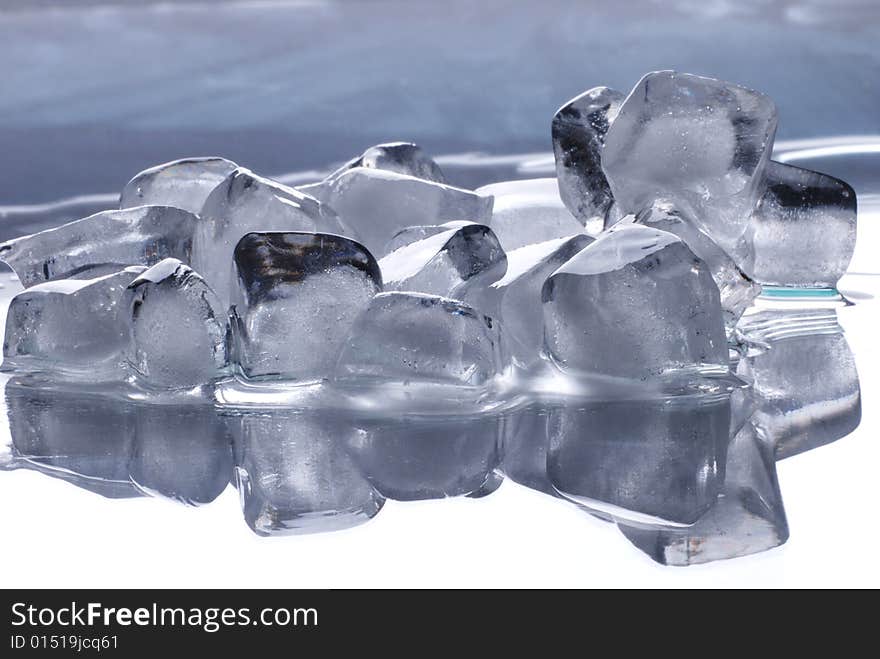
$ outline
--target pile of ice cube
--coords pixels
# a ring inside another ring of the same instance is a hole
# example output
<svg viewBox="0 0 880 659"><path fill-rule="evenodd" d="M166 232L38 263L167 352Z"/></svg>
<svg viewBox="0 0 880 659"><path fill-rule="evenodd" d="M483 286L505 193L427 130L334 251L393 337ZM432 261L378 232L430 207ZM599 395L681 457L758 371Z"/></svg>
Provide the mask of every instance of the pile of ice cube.
<svg viewBox="0 0 880 659"><path fill-rule="evenodd" d="M557 178L498 182L472 191L449 185L439 166L416 145L403 142L375 145L319 182L293 189L221 158L190 158L142 171L125 186L118 208L0 245L0 255L27 288L10 302L4 345L4 370L45 375L60 381L135 385L139 391L219 390L227 382L288 387L319 383L362 391L374 409L382 410L389 385L403 389L425 383L511 396L511 374L542 392L588 380L608 387L606 401L625 383L681 382L730 373L730 353L749 340L740 319L764 287L833 288L846 270L855 244L856 198L852 188L836 178L771 161L777 111L769 97L731 83L662 70L644 76L628 96L600 86L567 102L551 121ZM567 431L583 427L584 405L556 414L548 464L540 467L557 491L577 494L593 467L582 471L578 457L560 460ZM622 401L622 420L638 418L638 411ZM712 420L727 441L726 417ZM595 414L610 415L604 402Z"/></svg>
<svg viewBox="0 0 880 659"><path fill-rule="evenodd" d="M856 200L852 188L835 178L770 161L776 124L776 108L768 97L731 83L663 70L646 75L628 96L607 88L591 89L562 106L551 123L558 178L496 183L474 191L449 186L437 164L412 143L373 146L322 181L296 189L258 175L223 158L186 159L154 167L137 175L122 191L120 207L3 244L0 253L28 289L12 300L3 352L7 368L51 372L74 378L128 380L158 388L198 386L234 373L238 378L304 382L331 379L430 380L481 386L511 365L527 368L548 360L563 372L643 379L695 367L728 367L728 342L739 318L764 285L832 288L846 269L855 244Z"/></svg>

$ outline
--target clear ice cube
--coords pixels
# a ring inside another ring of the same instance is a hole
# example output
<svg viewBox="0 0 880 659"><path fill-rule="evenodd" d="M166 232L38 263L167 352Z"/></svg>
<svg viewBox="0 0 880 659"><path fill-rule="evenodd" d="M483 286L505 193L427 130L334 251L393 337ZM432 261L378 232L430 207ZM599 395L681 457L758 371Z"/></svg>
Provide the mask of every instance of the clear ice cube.
<svg viewBox="0 0 880 659"><path fill-rule="evenodd" d="M0 245L0 258L12 268L24 286L29 287L48 280L68 278L84 271L107 273L118 271L130 265L150 266L170 256L188 263L191 257L193 237L199 217L185 210L163 206L142 206L128 209L104 211L61 226L12 240Z"/></svg>
<svg viewBox="0 0 880 659"><path fill-rule="evenodd" d="M679 238L670 233L639 225L627 225L606 232L553 273L544 284L542 295L544 319L545 351L552 361L563 370L642 379L672 370L700 365L717 365L727 368L728 354L719 292L708 268Z"/></svg>
<svg viewBox="0 0 880 659"><path fill-rule="evenodd" d="M567 208L592 234L591 224L602 228L604 220L614 201L608 182L602 168L601 155L606 135L624 98L624 94L607 87L595 87L570 100L558 110L554 116L551 128L559 195Z"/></svg>
<svg viewBox="0 0 880 659"><path fill-rule="evenodd" d="M142 383L161 388L186 388L209 382L223 373L227 365L227 310L200 275L176 259L166 259L139 275L128 286L131 340L126 353L127 362Z"/></svg>
<svg viewBox="0 0 880 659"><path fill-rule="evenodd" d="M495 470L501 463L500 440L500 421L498 417L486 416L477 418L439 419L424 418L382 419L358 422L358 432L352 434L349 446L352 456L375 489L387 498L405 501L442 498L482 493L487 484L495 485Z"/></svg>
<svg viewBox="0 0 880 659"><path fill-rule="evenodd" d="M416 144L408 142L392 142L377 145L370 147L361 155L351 160L329 176L328 180L334 179L351 169L359 167L389 171L439 183L446 183L446 179L437 163L430 157Z"/></svg>
<svg viewBox="0 0 880 659"><path fill-rule="evenodd" d="M776 109L771 99L754 91L724 81L671 71L658 71L645 75L622 104L606 136L602 157L602 166L616 202L624 213L637 213L658 198L667 198L705 224L702 228L731 255L738 259L750 214L762 191L764 172L772 149L776 125Z"/></svg>
<svg viewBox="0 0 880 659"><path fill-rule="evenodd" d="M724 480L724 456L729 438L730 418L730 398L694 401L683 397L674 399L585 402L551 409L548 425L547 473L550 482L559 493L600 515L645 524L693 524L712 506Z"/></svg>
<svg viewBox="0 0 880 659"><path fill-rule="evenodd" d="M417 225L437 225L448 221L465 220L487 225L490 221L493 201L491 197L482 196L470 191L389 171L359 167L347 171L329 183L320 198L336 211L345 223L354 230L368 249L378 256L384 255L382 249L397 232L406 227Z"/></svg>
<svg viewBox="0 0 880 659"><path fill-rule="evenodd" d="M495 235L489 227L477 224L468 224L462 227L449 229L405 246L387 255L379 261L385 289L419 292L443 296L458 297L452 293L472 278L491 268L500 268L503 273L506 261L505 253Z"/></svg>
<svg viewBox="0 0 880 659"><path fill-rule="evenodd" d="M683 566L739 557L767 550L785 543L790 535L777 479L772 447L751 425L747 425L732 440L728 449L724 487L713 506L691 527L639 528L620 523L619 528L631 542L654 560L664 565Z"/></svg>
<svg viewBox="0 0 880 659"><path fill-rule="evenodd" d="M375 490L347 451L346 441L353 428L336 414L319 412L244 414L228 418L235 441L236 482L246 523L258 535L298 534L338 530L364 523L377 514L384 504L384 498Z"/></svg>
<svg viewBox="0 0 880 659"><path fill-rule="evenodd" d="M524 246L585 232L584 222L575 218L562 202L556 180L551 178L496 182L477 189L478 194L493 196L495 200L489 225L493 229L506 252ZM588 233L599 233L603 227L603 218L595 218L586 222Z"/></svg>
<svg viewBox="0 0 880 659"><path fill-rule="evenodd" d="M483 313L499 321L504 329L507 352L521 366L526 367L540 359L543 342L543 318L541 310L542 290L545 280L556 270L593 241L585 233L573 236L554 239L544 242L519 248L508 253L505 267L491 268L471 279L457 292L456 296Z"/></svg>
<svg viewBox="0 0 880 659"><path fill-rule="evenodd" d="M744 317L740 324L740 330L745 340L759 345L739 361L737 373L752 383L756 406L753 422L774 443L777 458L781 459L830 443L851 433L859 424L861 416L861 400L859 379L854 357L833 309L765 310Z"/></svg>
<svg viewBox="0 0 880 659"><path fill-rule="evenodd" d="M144 267L131 267L116 273L89 279L71 279L55 280L36 285L21 292L12 299L7 316L4 343L4 368L25 371L46 371L77 378L102 380L120 378L123 355L129 343L129 309L126 287L143 271Z"/></svg>
<svg viewBox="0 0 880 659"><path fill-rule="evenodd" d="M246 378L271 377L298 380L319 380L331 374L339 351L358 317L370 304L374 294L382 289L382 279L378 263L364 247L350 239L335 235L303 232L273 233L249 233L238 242L234 254L237 279L231 318L236 363Z"/></svg>
<svg viewBox="0 0 880 659"><path fill-rule="evenodd" d="M408 384L412 381L473 386L483 386L502 369L501 337L497 322L462 303L437 296L414 293L391 292L377 295L354 325L340 355L335 376L337 380L371 382L396 381Z"/></svg>
<svg viewBox="0 0 880 659"><path fill-rule="evenodd" d="M382 252L387 255L403 247L432 236L452 229L461 228L475 223L467 221L451 221L438 225L420 225L407 227L396 232L385 246Z"/></svg>
<svg viewBox="0 0 880 659"><path fill-rule="evenodd" d="M161 205L177 207L197 214L201 212L205 201L213 189L223 181L237 166L234 162L218 157L203 157L176 160L149 168L139 173L126 184L120 196L120 208L128 208L145 205Z"/></svg>
<svg viewBox="0 0 880 659"><path fill-rule="evenodd" d="M656 200L653 204L639 213L634 220L641 224L672 233L684 241L697 257L707 265L719 289L726 327L732 329L743 313L761 292L761 287L740 269L730 256L701 229L698 222L667 200Z"/></svg>
<svg viewBox="0 0 880 659"><path fill-rule="evenodd" d="M299 191L258 175L244 168L238 168L213 190L205 202L200 223L193 242L193 255L191 264L205 279L225 304L229 302L233 283L229 277L234 249L244 235L252 232L291 231L328 233L353 237L353 233L332 210L314 198Z"/></svg>
<svg viewBox="0 0 880 659"><path fill-rule="evenodd" d="M855 191L846 183L833 177L792 166L771 161L767 166L766 187L752 218L752 239L754 243L754 260L753 271L756 279L768 285L801 287L826 287L833 288L846 271L854 252L856 237L857 203Z"/></svg>

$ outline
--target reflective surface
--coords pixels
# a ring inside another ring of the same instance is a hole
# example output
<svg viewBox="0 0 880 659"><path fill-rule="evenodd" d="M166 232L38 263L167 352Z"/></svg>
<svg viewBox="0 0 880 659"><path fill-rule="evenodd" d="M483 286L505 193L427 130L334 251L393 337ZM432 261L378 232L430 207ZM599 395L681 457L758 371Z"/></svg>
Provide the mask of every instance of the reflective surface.
<svg viewBox="0 0 880 659"><path fill-rule="evenodd" d="M744 382L668 394L638 390L608 400L584 390L558 394L527 386L499 407L444 412L427 397L421 414L412 390L400 415L380 403L391 389L336 389L333 382L309 386L310 394L278 404L271 387L249 384L250 406L236 404L235 382L224 384L227 394L133 400L120 391L50 383L33 377L4 377L4 403L10 431L2 462L4 470L33 470L108 498L159 497L190 505L210 504L231 484L237 489L245 522L259 536L337 531L367 522L381 511L386 499L407 501L493 494L505 475L515 482L574 505L582 511L618 524L625 537L654 560L669 565L688 565L742 556L780 546L789 534L774 461L845 438L860 424L861 392L854 358L833 307L802 309L793 301L758 300L773 308L751 308L740 325L744 346L737 370Z"/></svg>

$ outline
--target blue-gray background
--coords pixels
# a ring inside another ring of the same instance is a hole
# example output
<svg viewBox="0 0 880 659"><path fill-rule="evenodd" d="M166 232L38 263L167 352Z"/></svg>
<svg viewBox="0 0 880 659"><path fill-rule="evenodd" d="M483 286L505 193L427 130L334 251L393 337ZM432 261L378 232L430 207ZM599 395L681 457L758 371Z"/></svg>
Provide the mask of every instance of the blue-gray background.
<svg viewBox="0 0 880 659"><path fill-rule="evenodd" d="M373 1L353 2L272 0L196 2L65 0L8 0L0 3L0 206L32 204L76 195L117 191L132 174L149 165L187 155L224 155L267 174L319 168L351 156L373 143L395 139L414 139L436 155L476 150L496 154L549 150L549 121L559 104L586 88L604 83L627 91L646 70L673 68L737 81L773 95L780 109L779 139L848 134L880 134L880 6L878 2L715 0L600 2Z"/></svg>

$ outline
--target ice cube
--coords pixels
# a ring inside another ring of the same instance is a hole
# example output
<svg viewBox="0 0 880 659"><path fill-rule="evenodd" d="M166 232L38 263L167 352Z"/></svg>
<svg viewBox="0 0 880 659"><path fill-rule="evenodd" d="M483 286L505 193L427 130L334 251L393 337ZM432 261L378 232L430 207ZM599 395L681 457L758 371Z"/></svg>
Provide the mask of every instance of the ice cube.
<svg viewBox="0 0 880 659"><path fill-rule="evenodd" d="M657 71L644 76L623 103L606 136L602 157L602 166L616 202L624 213L637 213L659 198L668 199L703 223L705 232L737 260L751 212L761 193L765 168L772 148L776 125L776 108L768 97L743 87L713 79L670 71Z"/></svg>
<svg viewBox="0 0 880 659"><path fill-rule="evenodd" d="M521 366L526 367L540 358L543 341L543 317L541 311L542 288L547 278L556 270L593 241L585 233L573 236L554 239L544 242L519 248L508 253L506 268L497 267L487 270L466 282L455 295L483 313L499 321L503 326L509 354Z"/></svg>
<svg viewBox="0 0 880 659"><path fill-rule="evenodd" d="M772 447L751 425L747 425L735 437L728 448L725 481L721 494L711 508L692 527L640 528L619 524L621 531L633 544L662 565L684 566L743 556L767 550L785 543L788 538L789 532L777 479Z"/></svg>
<svg viewBox="0 0 880 659"><path fill-rule="evenodd" d="M4 344L4 368L27 371L47 371L75 378L100 380L121 378L124 352L129 343L129 308L127 302L126 287L143 271L144 267L130 267L114 274L88 279L55 280L36 285L19 293L11 301L7 317Z"/></svg>
<svg viewBox="0 0 880 659"><path fill-rule="evenodd" d="M225 179L237 166L234 162L218 157L203 157L176 160L149 168L139 173L126 184L120 196L120 209L153 204L177 207L198 214L211 191Z"/></svg>
<svg viewBox="0 0 880 659"><path fill-rule="evenodd" d="M126 498L142 496L129 479L129 462L134 440L133 418L129 409L115 398L84 393L22 385L13 380L5 388L13 455L12 468L30 469L71 483L76 486L109 498Z"/></svg>
<svg viewBox="0 0 880 659"><path fill-rule="evenodd" d="M176 259L166 259L142 273L128 285L131 331L131 340L126 352L126 360L141 382L153 387L189 388L213 380L225 371L227 364L227 310L200 275Z"/></svg>
<svg viewBox="0 0 880 659"><path fill-rule="evenodd" d="M331 531L351 527L365 522L377 514L384 504L384 499L371 485L347 451L346 443L354 428L337 414L317 412L287 413L279 412L237 415L228 419L235 439L236 481L246 522L257 535L295 534Z"/></svg>
<svg viewBox="0 0 880 659"><path fill-rule="evenodd" d="M366 420L358 423L358 432L352 435L349 445L352 456L375 489L387 498L406 501L478 494L487 484L498 485L495 481L495 470L501 463L500 440L500 418L492 416L471 418L415 418Z"/></svg>
<svg viewBox="0 0 880 659"><path fill-rule="evenodd" d="M639 225L628 225L605 233L553 273L544 284L542 295L544 318L545 351L555 364L565 371L577 371L629 378L643 378L659 375L669 370L702 365L728 366L728 355L719 292L708 268L680 239L670 233Z"/></svg>
<svg viewBox="0 0 880 659"><path fill-rule="evenodd" d="M194 237L192 267L205 278L223 303L231 301L231 288L234 283L230 278L230 273L234 248L244 235L253 232L285 231L319 232L353 237L353 233L332 210L314 198L276 182L259 176L244 168L238 168L216 187L207 199L202 210L202 220Z"/></svg>
<svg viewBox="0 0 880 659"><path fill-rule="evenodd" d="M478 194L495 197L491 220L488 224L493 229L506 252L523 246L584 232L584 224L574 217L561 201L556 180L551 178L496 182L477 189ZM603 229L602 218L595 218L588 223L587 231L597 233Z"/></svg>
<svg viewBox="0 0 880 659"><path fill-rule="evenodd" d="M781 459L830 443L851 433L859 424L861 416L860 384L854 357L838 322L835 309L778 310L766 310L744 317L740 324L740 330L745 339L763 346L763 350L753 350L738 362L737 373L753 384L757 408L752 421L775 445L776 457Z"/></svg>
<svg viewBox="0 0 880 659"><path fill-rule="evenodd" d="M241 239L235 249L234 258L238 281L234 294L231 320L236 362L242 373L248 378L271 377L299 380L321 380L332 372L338 353L360 313L370 305L373 295L382 289L382 279L379 267L372 255L360 244L341 236L319 233L290 232L286 233L250 233Z"/></svg>
<svg viewBox="0 0 880 659"><path fill-rule="evenodd" d="M26 288L48 280L68 278L86 270L105 274L118 271L130 265L153 265L165 258L172 257L186 262L190 260L194 232L199 219L196 215L181 209L162 206L143 206L129 209L104 211L61 226L12 240L0 245L0 259L10 265Z"/></svg>
<svg viewBox="0 0 880 659"><path fill-rule="evenodd" d="M462 227L450 229L400 248L381 259L379 263L386 290L402 290L456 297L453 292L472 278L491 268L499 269L503 273L506 261L504 251L492 230L483 225L469 224Z"/></svg>
<svg viewBox="0 0 880 659"><path fill-rule="evenodd" d="M551 129L555 160L559 195L571 214L587 227L587 232L596 233L591 225L598 225L599 231L604 225L604 219L614 201L608 182L602 168L601 155L606 135L624 98L623 94L607 87L595 87L570 100L558 110L554 116Z"/></svg>
<svg viewBox="0 0 880 659"><path fill-rule="evenodd" d="M552 408L548 425L547 471L550 482L559 493L601 515L646 524L668 523L693 524L712 505L724 480L724 454L729 439L730 403L727 397L692 400L687 397L654 400L586 401Z"/></svg>
<svg viewBox="0 0 880 659"><path fill-rule="evenodd" d="M475 223L467 221L452 221L437 225L420 225L407 227L398 231L384 247L383 253L387 255L395 251L400 248L440 233L453 229L461 228Z"/></svg>
<svg viewBox="0 0 880 659"><path fill-rule="evenodd" d="M731 330L744 312L761 292L761 287L740 269L729 255L701 229L698 222L667 200L656 200L654 203L639 213L635 219L638 223L672 233L683 240L694 253L698 257L707 265L719 289L726 327Z"/></svg>
<svg viewBox="0 0 880 659"><path fill-rule="evenodd" d="M391 142L370 147L361 155L351 160L329 176L328 181L337 178L347 171L359 167L389 171L439 183L446 183L445 178L438 164L417 145L409 142Z"/></svg>
<svg viewBox="0 0 880 659"><path fill-rule="evenodd" d="M856 194L848 184L838 179L808 170L771 161L767 168L766 187L752 218L754 249L754 277L768 285L803 287L834 287L849 265L855 247L857 212Z"/></svg>
<svg viewBox="0 0 880 659"><path fill-rule="evenodd" d="M366 310L353 326L340 355L335 374L336 380L359 381L396 381L406 383L414 381L472 386L483 386L502 369L501 337L497 323L461 302L431 295L415 293L390 292L376 295Z"/></svg>
<svg viewBox="0 0 880 659"><path fill-rule="evenodd" d="M134 406L136 439L129 463L129 478L139 490L148 495L161 497L189 505L199 505L212 502L225 491L233 476L233 463L232 442L225 425L211 405L185 405L147 404Z"/></svg>
<svg viewBox="0 0 880 659"><path fill-rule="evenodd" d="M394 172L358 167L347 171L329 183L321 198L338 213L344 222L354 230L368 249L378 256L384 255L382 249L397 232L406 227L417 225L437 225L448 221L465 220L487 225L491 218L493 199L473 192Z"/></svg>

